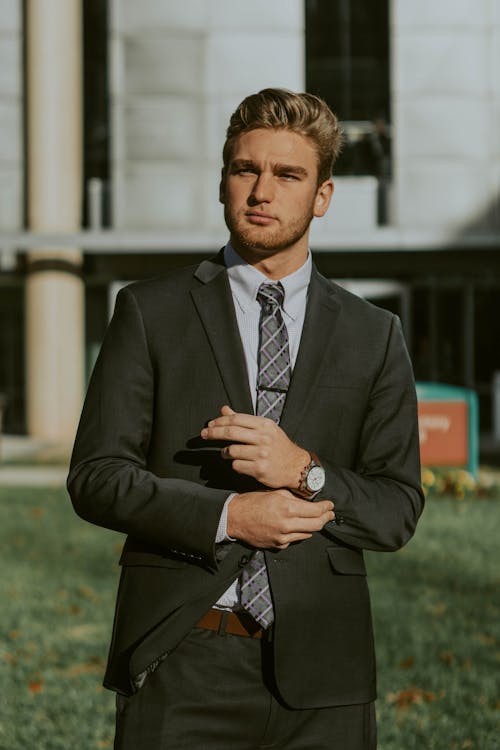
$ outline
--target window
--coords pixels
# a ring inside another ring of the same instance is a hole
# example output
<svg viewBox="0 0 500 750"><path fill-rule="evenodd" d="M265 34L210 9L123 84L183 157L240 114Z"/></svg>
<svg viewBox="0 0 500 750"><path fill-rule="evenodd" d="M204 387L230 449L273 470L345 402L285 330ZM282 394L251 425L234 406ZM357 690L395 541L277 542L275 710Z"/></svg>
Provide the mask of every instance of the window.
<svg viewBox="0 0 500 750"><path fill-rule="evenodd" d="M343 122L347 138L347 142L336 169L337 174L372 174L384 178L390 174L390 126L389 51L389 17L388 0L306 0L306 86L308 91L322 97Z"/></svg>
<svg viewBox="0 0 500 750"><path fill-rule="evenodd" d="M83 0L84 52L84 182L83 187L84 225L92 224L92 213L97 211L104 226L110 226L109 204L109 171L110 129L108 79L108 3L101 0ZM89 188L92 184L97 187L98 195L92 200L89 195ZM97 198L98 206L94 205ZM98 181L91 184L91 180Z"/></svg>

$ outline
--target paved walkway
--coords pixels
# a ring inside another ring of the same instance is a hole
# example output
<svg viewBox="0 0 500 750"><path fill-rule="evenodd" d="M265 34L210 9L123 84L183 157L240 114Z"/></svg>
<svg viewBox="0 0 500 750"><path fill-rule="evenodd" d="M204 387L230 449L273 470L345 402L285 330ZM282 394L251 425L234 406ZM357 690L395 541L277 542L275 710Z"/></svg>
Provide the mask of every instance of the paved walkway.
<svg viewBox="0 0 500 750"><path fill-rule="evenodd" d="M55 466L32 465L12 466L4 466L0 465L0 487L39 487L61 487L65 485L68 470L67 467Z"/></svg>
<svg viewBox="0 0 500 750"><path fill-rule="evenodd" d="M0 441L0 487L25 486L61 487L65 485L68 461L63 451L57 449L39 440L23 436L1 436Z"/></svg>

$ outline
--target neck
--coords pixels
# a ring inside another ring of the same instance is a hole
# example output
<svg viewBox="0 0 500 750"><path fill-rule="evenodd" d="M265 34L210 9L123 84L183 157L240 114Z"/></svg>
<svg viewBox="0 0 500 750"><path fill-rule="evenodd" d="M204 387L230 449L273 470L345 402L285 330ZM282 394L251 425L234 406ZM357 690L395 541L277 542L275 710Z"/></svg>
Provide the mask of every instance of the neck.
<svg viewBox="0 0 500 750"><path fill-rule="evenodd" d="M307 259L308 253L308 247L306 243L304 247L284 248L286 249L276 251L271 254L268 250L240 245L231 239L231 244L240 257L270 279L274 281L279 280L293 273L303 266Z"/></svg>

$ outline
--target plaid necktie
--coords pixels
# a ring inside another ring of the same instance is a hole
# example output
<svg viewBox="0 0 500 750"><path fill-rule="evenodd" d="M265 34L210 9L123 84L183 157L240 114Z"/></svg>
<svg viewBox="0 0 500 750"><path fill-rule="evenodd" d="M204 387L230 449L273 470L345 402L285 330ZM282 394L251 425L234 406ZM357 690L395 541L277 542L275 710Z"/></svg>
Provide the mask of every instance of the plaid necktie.
<svg viewBox="0 0 500 750"><path fill-rule="evenodd" d="M279 284L263 284L259 287L257 298L262 307L260 321L260 337L258 358L257 405L256 411L258 415L267 417L279 423L290 381L291 371L287 330L282 317L281 310L284 300L284 288ZM257 550L243 571L240 578L241 604L263 628L267 628L274 620L274 616L268 575L263 551Z"/></svg>

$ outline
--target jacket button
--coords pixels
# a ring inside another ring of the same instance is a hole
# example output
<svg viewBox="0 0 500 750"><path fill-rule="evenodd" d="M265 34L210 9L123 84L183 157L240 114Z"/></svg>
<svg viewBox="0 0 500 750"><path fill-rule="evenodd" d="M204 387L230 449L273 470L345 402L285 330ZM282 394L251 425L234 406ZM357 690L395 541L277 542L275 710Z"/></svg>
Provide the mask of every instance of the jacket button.
<svg viewBox="0 0 500 750"><path fill-rule="evenodd" d="M344 518L341 516L337 516L336 519L335 518L337 524L340 525L344 523Z"/></svg>
<svg viewBox="0 0 500 750"><path fill-rule="evenodd" d="M240 558L239 563L238 562L239 567L243 567L247 565L250 559L249 557L244 555Z"/></svg>

